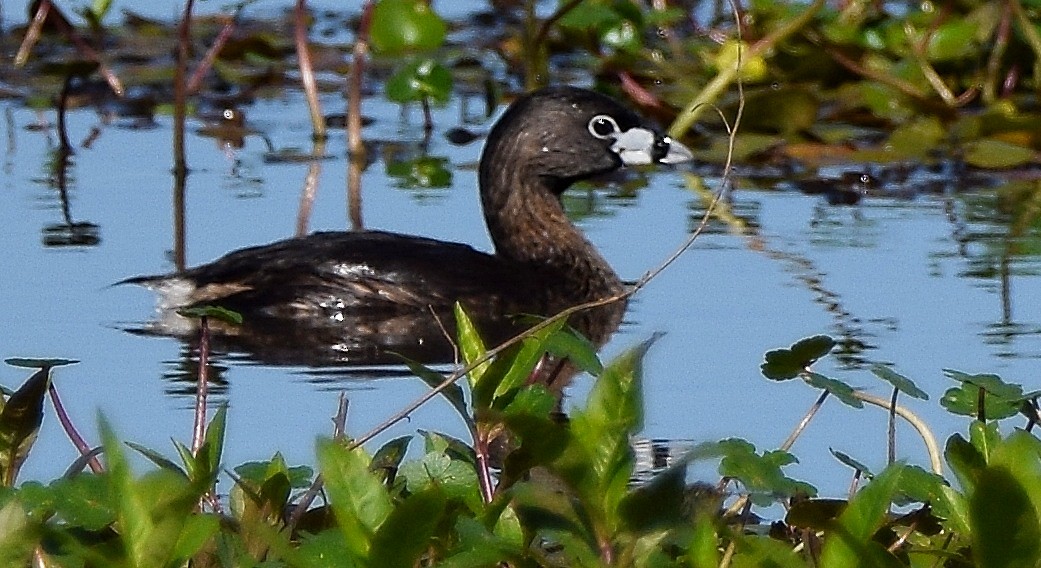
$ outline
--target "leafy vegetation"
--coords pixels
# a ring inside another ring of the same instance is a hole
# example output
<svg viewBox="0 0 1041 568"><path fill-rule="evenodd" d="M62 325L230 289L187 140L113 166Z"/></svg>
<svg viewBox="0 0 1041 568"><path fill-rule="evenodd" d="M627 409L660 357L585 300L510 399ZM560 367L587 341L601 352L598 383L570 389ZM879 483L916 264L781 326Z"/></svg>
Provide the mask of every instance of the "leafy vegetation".
<svg viewBox="0 0 1041 568"><path fill-rule="evenodd" d="M103 421L101 447L82 449L84 455L59 480L15 484L16 466L28 453L41 421L51 368L68 361L8 360L41 369L5 399L0 415L0 445L6 489L0 495L0 555L8 565L71 566L499 566L927 566L1032 566L1041 560L1041 442L1029 429L1037 422L1037 393L1028 393L993 376L946 371L957 383L940 401L950 412L972 414L965 434L952 434L943 451L947 472L892 460L876 474L849 455L835 451L835 457L853 469L853 485L847 498L819 496L812 485L788 476L783 469L798 460L785 448L759 451L741 438L701 443L646 482L634 483L638 463L630 442L642 427L642 363L654 341L649 339L601 367L594 352L557 319L542 324L505 349L488 352L463 310L457 310L461 370L447 377L415 363L413 368L468 424L470 441L429 431L388 441L371 453L340 432L316 445L318 472L306 466L291 467L279 456L227 470L221 459L226 413L222 407L207 425L202 443L193 449L175 441L179 464L153 449L121 441ZM865 399L858 390L812 371L811 365L832 350L832 339L818 335L766 354L763 375L772 380L800 380L851 405ZM573 358L597 378L585 403L564 418L551 391L525 380L548 352ZM689 484L686 471L691 462L718 461L719 481ZM928 398L911 380L884 366L872 372L907 395ZM1001 428L1009 404L1027 416L1026 429ZM153 464L144 474L131 471L128 449ZM220 497L212 491L224 472L233 484ZM101 452L105 465L91 472L81 471ZM966 392L976 404L970 408L964 403Z"/></svg>

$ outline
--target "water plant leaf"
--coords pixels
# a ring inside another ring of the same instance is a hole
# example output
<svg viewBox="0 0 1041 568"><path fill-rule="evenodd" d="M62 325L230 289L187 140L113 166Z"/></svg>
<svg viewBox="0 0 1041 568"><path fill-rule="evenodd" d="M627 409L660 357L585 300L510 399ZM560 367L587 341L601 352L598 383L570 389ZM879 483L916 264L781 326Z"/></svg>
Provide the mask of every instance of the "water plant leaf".
<svg viewBox="0 0 1041 568"><path fill-rule="evenodd" d="M926 56L931 61L937 62L957 60L972 56L977 51L976 40L978 24L967 18L957 18L945 22L936 27L931 33L926 48Z"/></svg>
<svg viewBox="0 0 1041 568"><path fill-rule="evenodd" d="M193 319L200 319L204 317L211 318L226 323L234 325L241 325L243 321L241 313L218 306L208 305L202 305L183 308L180 308L175 312L182 317Z"/></svg>
<svg viewBox="0 0 1041 568"><path fill-rule="evenodd" d="M378 53L391 56L399 55L413 51L426 51L436 49L444 42L448 26L425 0L381 0L375 4L372 16L372 21L369 33L373 48Z"/></svg>
<svg viewBox="0 0 1041 568"><path fill-rule="evenodd" d="M855 397L855 389L845 383L814 372L808 372L803 374L805 380L809 385L820 389L825 390L845 404L858 409L863 408L863 402Z"/></svg>
<svg viewBox="0 0 1041 568"><path fill-rule="evenodd" d="M45 369L80 363L79 360L60 358L4 358L5 363L11 366L24 368Z"/></svg>
<svg viewBox="0 0 1041 568"><path fill-rule="evenodd" d="M838 528L832 531L830 538L826 538L821 554L821 566L872 566L883 567L903 565L895 556L879 543L873 540L873 536L886 522L892 497L895 493L904 468L903 464L893 464L885 469L857 493L837 519Z"/></svg>
<svg viewBox="0 0 1041 568"><path fill-rule="evenodd" d="M992 450L1001 442L1002 438L996 422L985 422L978 420L974 420L969 426L969 441L989 465Z"/></svg>
<svg viewBox="0 0 1041 568"><path fill-rule="evenodd" d="M432 100L440 104L446 104L450 99L452 87L452 75L443 65L432 59L424 59L407 64L400 69L385 83L385 93L388 99L401 104L419 102L426 100Z"/></svg>
<svg viewBox="0 0 1041 568"><path fill-rule="evenodd" d="M975 167L991 169L1001 169L1019 167L1035 161L1036 155L1033 149L994 138L985 138L968 142L964 147L964 158L965 162Z"/></svg>
<svg viewBox="0 0 1041 568"><path fill-rule="evenodd" d="M828 354L835 345L835 341L830 337L823 335L817 335L800 340L788 348L768 351L765 355L765 361L761 366L762 374L770 380L788 380L796 377L801 372L822 357Z"/></svg>
<svg viewBox="0 0 1041 568"><path fill-rule="evenodd" d="M763 506L771 505L778 497L788 497L801 494L811 497L816 496L817 490L810 484L787 477L782 470L784 466L799 462L792 453L781 450L766 451L761 455L756 454L754 445L742 439L732 438L720 441L720 448L723 454L719 467L719 475L739 481L747 490L753 503Z"/></svg>
<svg viewBox="0 0 1041 568"><path fill-rule="evenodd" d="M928 394L923 391L912 381L906 377L894 371L887 365L876 364L871 367L871 372L881 379L891 384L895 388L906 395L923 400L928 400Z"/></svg>
<svg viewBox="0 0 1041 568"><path fill-rule="evenodd" d="M628 492L619 505L625 527L634 533L645 533L657 528L663 528L683 522L683 508L686 485L686 467L672 467L654 477L651 481Z"/></svg>
<svg viewBox="0 0 1041 568"><path fill-rule="evenodd" d="M360 447L350 451L337 442L323 439L318 446L318 459L331 505L352 557L359 562L367 558L375 532L391 513L393 506L388 493L381 480L369 471L370 459Z"/></svg>
<svg viewBox="0 0 1041 568"><path fill-rule="evenodd" d="M941 399L941 405L952 413L961 415L978 416L980 412L980 389L984 389L986 397L982 398L984 407L982 410L988 420L996 420L1010 417L1018 413L1023 401L1028 398L1028 394L1024 394L1021 386L1004 382L999 376L992 374L979 374L973 375L950 369L944 369L945 375L954 380L959 381L962 385L947 390Z"/></svg>
<svg viewBox="0 0 1041 568"><path fill-rule="evenodd" d="M859 472L864 477L869 479L874 476L869 468L860 462L854 459L845 453L829 448L830 453L843 464Z"/></svg>
<svg viewBox="0 0 1041 568"><path fill-rule="evenodd" d="M43 401L50 385L50 366L44 366L36 372L6 400L0 412L0 471L3 485L9 487L14 485L19 469L27 457L34 443L43 419Z"/></svg>

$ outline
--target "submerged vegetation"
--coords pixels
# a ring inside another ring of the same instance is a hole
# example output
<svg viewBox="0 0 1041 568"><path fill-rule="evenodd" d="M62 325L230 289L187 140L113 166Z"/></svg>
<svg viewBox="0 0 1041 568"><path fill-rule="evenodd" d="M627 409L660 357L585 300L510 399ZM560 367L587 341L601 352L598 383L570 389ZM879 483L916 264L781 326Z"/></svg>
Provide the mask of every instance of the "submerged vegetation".
<svg viewBox="0 0 1041 568"><path fill-rule="evenodd" d="M410 369L431 387L430 396L453 407L471 435L467 441L428 431L365 450L375 433L352 437L342 401L332 436L318 443L318 469L288 464L277 454L265 462L232 466L222 461L226 414L222 408L206 423L206 325L201 326L199 401L191 443L175 442L176 462L157 449L126 443L102 421L100 447L83 440L62 408L50 374L73 361L10 359L9 364L38 369L22 386L4 396L0 419L0 556L7 565L64 566L937 566L1036 566L1041 559L1041 445L1032 430L1038 419L1037 395L994 376L945 371L954 384L939 401L948 412L966 416L966 429L938 445L927 427L897 400L929 396L889 366L874 366L871 373L892 387L892 397L881 401L812 368L836 349L836 340L818 335L766 354L761 373L770 381L802 380L819 394L805 420L781 448L762 450L738 438L700 444L645 479L630 442L642 430L641 364L654 340L638 345L607 364L558 318L545 321L509 344L489 349L461 309L457 314L460 368L448 375L414 363ZM251 21L247 1L232 14L196 20L189 1L177 29L127 13L121 26L106 25L112 2L94 2L76 23L48 0L29 5L31 25L2 33L5 45L18 37L16 64L0 69L0 93L61 114L72 104L96 104L130 126L145 127L168 111L176 117L175 172L182 187L191 162L183 152L184 116L217 105L237 106L300 79L308 95L316 147L302 156L272 148L269 160L322 159L327 128L341 123L350 130L351 166L365 165L359 101L365 79L377 78L389 100L424 107L428 136L432 129L429 108L455 97L481 95L489 114L505 91L568 79L579 69L588 70L599 87L622 95L671 126L670 132L697 147L705 177L721 176L732 159L741 173L848 204L874 194L950 191L1015 175L987 205L1009 217L1013 237L1038 230L1036 154L1041 147L1039 6L1022 1L903 4L855 1L834 5L756 0L731 11L678 2L659 9L623 0L564 1L541 18L533 3L506 2L463 23L447 22L424 0L370 1L357 17L308 13L302 0L285 20ZM852 472L849 496L822 498L811 484L787 476L792 444L827 398L852 407L879 405L890 412L887 458L832 451ZM19 468L33 446L47 398L82 455L59 480L18 482ZM597 379L589 398L564 417L555 394L526 380L545 353L567 359ZM425 155L387 168L403 185L437 187L449 183L443 160ZM931 458L926 467L897 460L896 420L912 421ZM316 94L340 89L345 74L350 108L342 117L323 114ZM66 210L66 225L53 238L77 245L97 240L89 224L74 223ZM718 464L720 479L689 484L687 466L707 459ZM255 134L223 110L217 137L229 141ZM820 168L836 164L855 176L818 182ZM713 214L737 231L745 228L724 203ZM733 137L721 117L734 117L743 104L744 114ZM235 319L221 310L201 310L190 317ZM129 466L135 453L152 463L144 474ZM465 144L480 134L454 129L451 138ZM874 473L862 461L886 463ZM59 123L63 149L72 150Z"/></svg>

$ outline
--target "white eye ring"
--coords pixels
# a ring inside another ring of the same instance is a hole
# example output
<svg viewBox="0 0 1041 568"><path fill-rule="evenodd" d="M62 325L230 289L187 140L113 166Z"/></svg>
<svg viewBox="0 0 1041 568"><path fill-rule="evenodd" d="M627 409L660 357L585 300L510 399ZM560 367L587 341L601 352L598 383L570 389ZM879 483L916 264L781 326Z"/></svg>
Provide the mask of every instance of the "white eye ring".
<svg viewBox="0 0 1041 568"><path fill-rule="evenodd" d="M612 139L621 132L617 122L611 117L605 114L601 114L593 117L588 124L588 130L593 136L599 139Z"/></svg>

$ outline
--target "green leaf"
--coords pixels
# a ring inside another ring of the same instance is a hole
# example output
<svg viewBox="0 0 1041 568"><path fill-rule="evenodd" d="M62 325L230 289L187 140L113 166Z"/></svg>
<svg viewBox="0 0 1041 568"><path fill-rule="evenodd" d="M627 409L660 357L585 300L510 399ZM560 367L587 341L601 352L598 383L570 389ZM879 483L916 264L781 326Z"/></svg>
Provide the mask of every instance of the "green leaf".
<svg viewBox="0 0 1041 568"><path fill-rule="evenodd" d="M160 453L156 451L133 442L126 442L127 446L141 454L160 468L165 469L179 473L187 478L188 476L187 472L178 465L164 456Z"/></svg>
<svg viewBox="0 0 1041 568"><path fill-rule="evenodd" d="M396 475L404 458L412 438L411 436L403 436L392 440L381 446L374 455L369 469L382 478L385 484L391 483Z"/></svg>
<svg viewBox="0 0 1041 568"><path fill-rule="evenodd" d="M567 358L582 371L596 377L603 371L603 366L597 354L597 347L583 335L569 326L565 326L557 332L549 335L546 340L545 347L548 352L560 358Z"/></svg>
<svg viewBox="0 0 1041 568"><path fill-rule="evenodd" d="M234 468L234 472L243 480L259 487L273 472L286 473L292 488L300 489L310 486L314 475L313 469L307 466L300 466L288 467L281 453L276 452L271 460L267 461L246 462Z"/></svg>
<svg viewBox="0 0 1041 568"><path fill-rule="evenodd" d="M27 457L36 439L43 417L43 401L50 385L50 367L44 367L36 372L16 391L9 397L0 412L0 470L2 477L0 481L5 486L13 486L21 466Z"/></svg>
<svg viewBox="0 0 1041 568"><path fill-rule="evenodd" d="M1036 566L1037 560L1041 555L1041 533L1037 511L1031 501L1028 489L1006 467L988 467L981 472L969 504L973 556L979 566L1018 566L1027 567ZM1031 489L1036 493L1039 487L1035 485Z"/></svg>
<svg viewBox="0 0 1041 568"><path fill-rule="evenodd" d="M426 0L379 0L373 9L370 36L373 48L378 53L394 56L413 51L426 51L436 49L444 42L447 30L447 26Z"/></svg>
<svg viewBox="0 0 1041 568"><path fill-rule="evenodd" d="M969 441L983 458L985 462L989 463L992 449L1001 443L1001 436L996 422L986 423L977 420L970 423L969 430Z"/></svg>
<svg viewBox="0 0 1041 568"><path fill-rule="evenodd" d="M976 167L990 169L1002 169L1020 167L1036 160L1036 154L1033 149L997 139L984 138L966 143L964 147L964 159L966 163Z"/></svg>
<svg viewBox="0 0 1041 568"><path fill-rule="evenodd" d="M873 540L873 536L886 522L892 498L896 491L904 466L900 464L895 464L888 467L857 493L837 520L838 528L831 531L830 538L826 539L821 555L821 566L872 566L876 567L903 566L901 562L881 545Z"/></svg>
<svg viewBox="0 0 1041 568"><path fill-rule="evenodd" d="M441 388L440 394L450 403L457 413L468 425L472 424L473 420L467 407L462 388L457 384L452 384L445 387L441 387L447 377L441 373L434 370L420 363L408 359L404 359L406 364L414 375L419 378L431 388Z"/></svg>
<svg viewBox="0 0 1041 568"><path fill-rule="evenodd" d="M895 388L906 395L923 400L928 400L928 394L918 388L914 382L902 375L893 371L891 367L886 365L876 364L871 367L871 372L881 379L890 383Z"/></svg>
<svg viewBox="0 0 1041 568"><path fill-rule="evenodd" d="M852 387L845 383L825 376L817 373L809 372L803 374L806 383L813 387L825 390L845 404L854 408L862 408L864 403L855 396L855 391Z"/></svg>
<svg viewBox="0 0 1041 568"><path fill-rule="evenodd" d="M769 351L765 355L765 361L761 366L762 374L772 380L788 380L794 378L820 358L828 354L835 345L835 341L827 336L819 335L803 339L795 343L789 348Z"/></svg>
<svg viewBox="0 0 1041 568"><path fill-rule="evenodd" d="M69 526L81 527L89 531L99 531L113 523L116 517L111 501L113 497L107 479L103 476L85 474L67 478L63 478L55 481L49 486L54 509Z"/></svg>
<svg viewBox="0 0 1041 568"><path fill-rule="evenodd" d="M843 464L861 473L863 477L870 479L873 475L871 471L868 467L844 453L833 449L829 449L830 453Z"/></svg>
<svg viewBox="0 0 1041 568"><path fill-rule="evenodd" d="M789 478L782 471L782 467L798 462L795 456L788 452L780 450L766 451L761 456L757 454L753 445L744 440L734 438L719 442L719 447L723 453L719 468L720 475L737 480L742 483L749 492L753 503L763 506L771 505L780 497L790 497L801 493L812 498L818 492L812 485Z"/></svg>
<svg viewBox="0 0 1041 568"><path fill-rule="evenodd" d="M390 497L380 479L369 470L370 460L361 448L348 450L335 441L323 440L318 444L318 459L333 510L340 528L348 544L352 557L358 561L366 561L376 531L390 514L393 508Z"/></svg>
<svg viewBox="0 0 1041 568"><path fill-rule="evenodd" d="M192 514L184 519L184 524L172 551L172 557L177 558L191 558L201 551L220 530L220 517L212 514Z"/></svg>
<svg viewBox="0 0 1041 568"><path fill-rule="evenodd" d="M941 399L941 405L951 413L978 417L981 389L986 392L983 400L985 416L989 420L996 420L1011 417L1018 413L1023 401L1029 398L1022 392L1022 387L1004 382L997 375L989 374L972 375L949 369L944 369L944 373L950 378L959 381L962 385L947 390Z"/></svg>
<svg viewBox="0 0 1041 568"><path fill-rule="evenodd" d="M926 48L926 55L929 60L935 62L951 61L971 57L979 47L975 41L978 25L966 18L955 18L942 23L931 32Z"/></svg>
<svg viewBox="0 0 1041 568"><path fill-rule="evenodd" d="M457 328L457 339L464 364L468 366L485 355L486 349L484 342L472 321L461 304L456 302L453 307ZM472 390L478 388L482 378L491 363L487 361L474 367L467 376ZM475 406L479 406L475 400Z"/></svg>
<svg viewBox="0 0 1041 568"><path fill-rule="evenodd" d="M205 305L180 308L175 312L180 316L191 319L211 318L228 324L237 325L241 325L243 321L243 316L239 313L219 306Z"/></svg>
<svg viewBox="0 0 1041 568"><path fill-rule="evenodd" d="M228 404L224 401L214 415L206 429L203 446L200 449L200 454L204 453L207 460L208 471L211 479L210 484L216 481L216 477L220 473L221 459L223 453L226 425Z"/></svg>
<svg viewBox="0 0 1041 568"><path fill-rule="evenodd" d="M406 462L400 469L399 475L405 479L408 491L413 494L431 490L436 487L448 496L458 498L474 503L480 500L477 476L472 464L461 460L450 458L446 453L426 453L420 460Z"/></svg>
<svg viewBox="0 0 1041 568"><path fill-rule="evenodd" d="M547 350L547 342L563 328L565 321L561 319L553 322L546 327L523 339L518 349L511 349L497 357L493 367L499 372L491 374L495 376L501 374L502 378L493 395L493 401L497 402L501 398L512 398L516 390L522 387L529 379L536 366Z"/></svg>
<svg viewBox="0 0 1041 568"><path fill-rule="evenodd" d="M428 490L412 494L396 506L378 530L373 541L368 564L372 566L407 568L421 564L420 560L427 551L442 519L446 513L445 507L448 501L444 493L436 486Z"/></svg>
<svg viewBox="0 0 1041 568"><path fill-rule="evenodd" d="M439 104L446 104L450 98L452 87L452 76L446 67L431 59L425 59L407 64L398 70L385 84L385 92L388 99L399 104L418 102L429 99Z"/></svg>
<svg viewBox="0 0 1041 568"><path fill-rule="evenodd" d="M971 492L982 470L986 465L986 460L983 455L974 445L958 434L954 434L947 439L944 452L945 459L961 485L966 491Z"/></svg>

